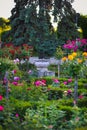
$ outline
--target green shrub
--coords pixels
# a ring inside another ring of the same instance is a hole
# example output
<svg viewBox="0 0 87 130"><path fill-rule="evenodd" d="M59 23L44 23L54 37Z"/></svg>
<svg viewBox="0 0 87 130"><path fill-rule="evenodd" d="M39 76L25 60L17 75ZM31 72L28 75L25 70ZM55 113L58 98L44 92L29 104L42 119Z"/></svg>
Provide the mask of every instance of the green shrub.
<svg viewBox="0 0 87 130"><path fill-rule="evenodd" d="M87 130L87 126L84 127L78 128L74 129L76 130Z"/></svg>
<svg viewBox="0 0 87 130"><path fill-rule="evenodd" d="M7 58L6 59L4 58L0 58L0 78L2 79L5 74L6 71L10 71L16 68L18 67L12 62L14 61L12 61Z"/></svg>
<svg viewBox="0 0 87 130"><path fill-rule="evenodd" d="M82 98L84 99L79 99L78 102L78 107L82 107L80 108L87 106L87 98Z"/></svg>

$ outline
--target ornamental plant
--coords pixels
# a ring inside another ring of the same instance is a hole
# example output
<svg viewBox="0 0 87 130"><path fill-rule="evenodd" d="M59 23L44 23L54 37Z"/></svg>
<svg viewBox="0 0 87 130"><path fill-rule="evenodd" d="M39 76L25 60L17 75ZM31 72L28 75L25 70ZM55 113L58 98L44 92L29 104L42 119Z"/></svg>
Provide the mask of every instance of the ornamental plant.
<svg viewBox="0 0 87 130"><path fill-rule="evenodd" d="M66 65L66 68L68 71L69 76L74 77L78 76L84 67L85 65L86 67L86 61L87 55L86 57L87 53L85 52L81 53L77 52L78 53L74 52L70 54L66 57L63 57L62 60L65 65L66 63L65 67Z"/></svg>
<svg viewBox="0 0 87 130"><path fill-rule="evenodd" d="M33 47L28 45L29 44L24 44L21 46L15 46L11 43L7 43L9 44L4 44L2 48L1 50L0 48L0 57L4 58L8 58L7 57L11 59L19 58L20 59L27 59L31 56L33 51Z"/></svg>
<svg viewBox="0 0 87 130"><path fill-rule="evenodd" d="M66 51L68 53L72 51L76 51L75 52L78 50L83 51L87 51L87 39L79 39L79 38L75 40L69 40L66 42L67 43L63 45L63 47Z"/></svg>
<svg viewBox="0 0 87 130"><path fill-rule="evenodd" d="M62 49L60 45L59 47L56 48L55 57L60 60L63 56L63 54L64 54Z"/></svg>

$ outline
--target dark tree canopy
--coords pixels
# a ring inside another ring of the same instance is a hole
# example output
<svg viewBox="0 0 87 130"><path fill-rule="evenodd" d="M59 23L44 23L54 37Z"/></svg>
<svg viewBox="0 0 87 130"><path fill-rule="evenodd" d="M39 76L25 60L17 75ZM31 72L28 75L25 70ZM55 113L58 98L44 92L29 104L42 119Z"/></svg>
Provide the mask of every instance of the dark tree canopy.
<svg viewBox="0 0 87 130"><path fill-rule="evenodd" d="M72 7L72 2L75 0L14 0L15 4L15 6L12 10L11 12L12 14L10 18L12 29L8 34L8 39L9 39L16 45L20 45L24 43L30 44L34 46L35 49L39 52L48 53L48 55L54 54L56 46L58 46L58 42L59 38L63 40L65 40L66 39L62 39L63 34L68 36L64 36L70 38L70 34L74 32L70 30L74 27L75 29L75 24L72 24L76 22L73 20L76 13L74 9ZM59 33L58 31L58 37L55 33L53 29L53 26L51 22L51 16L55 17L54 18L54 21L58 23L58 27ZM62 30L68 29L69 32L66 34L67 33ZM63 26L63 27L61 31L61 26ZM71 38L73 38L73 35L71 35ZM65 32L63 33L65 34L61 33L59 32ZM68 25L66 24L67 22L68 24Z"/></svg>
<svg viewBox="0 0 87 130"><path fill-rule="evenodd" d="M87 15L84 16L82 15L81 14L78 20L78 27L82 27L81 28L83 31L83 37L86 38L87 38Z"/></svg>

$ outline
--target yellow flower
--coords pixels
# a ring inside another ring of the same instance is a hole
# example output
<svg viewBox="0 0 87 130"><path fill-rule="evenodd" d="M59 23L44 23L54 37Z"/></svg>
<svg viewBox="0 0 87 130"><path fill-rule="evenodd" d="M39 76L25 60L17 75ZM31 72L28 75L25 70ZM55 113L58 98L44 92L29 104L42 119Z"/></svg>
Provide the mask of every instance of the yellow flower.
<svg viewBox="0 0 87 130"><path fill-rule="evenodd" d="M82 63L82 60L78 58L78 60L77 58L78 63Z"/></svg>
<svg viewBox="0 0 87 130"><path fill-rule="evenodd" d="M71 60L73 60L74 56L73 58L73 55L68 55L68 59Z"/></svg>
<svg viewBox="0 0 87 130"><path fill-rule="evenodd" d="M74 51L72 54L73 57L76 57L77 55L76 51L75 53Z"/></svg>
<svg viewBox="0 0 87 130"><path fill-rule="evenodd" d="M66 61L67 59L67 57L64 57L63 56L62 61Z"/></svg>
<svg viewBox="0 0 87 130"><path fill-rule="evenodd" d="M87 52L83 52L83 56L87 57Z"/></svg>

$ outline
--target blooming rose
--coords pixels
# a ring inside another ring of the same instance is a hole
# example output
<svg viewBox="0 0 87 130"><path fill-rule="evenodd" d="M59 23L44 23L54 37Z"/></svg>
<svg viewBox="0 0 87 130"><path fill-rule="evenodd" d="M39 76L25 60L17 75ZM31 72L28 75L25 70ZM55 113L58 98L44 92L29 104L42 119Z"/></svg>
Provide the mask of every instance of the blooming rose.
<svg viewBox="0 0 87 130"><path fill-rule="evenodd" d="M0 111L3 111L4 109L4 107L0 105Z"/></svg>
<svg viewBox="0 0 87 130"><path fill-rule="evenodd" d="M1 96L0 94L0 100L4 99L3 98L2 94Z"/></svg>

